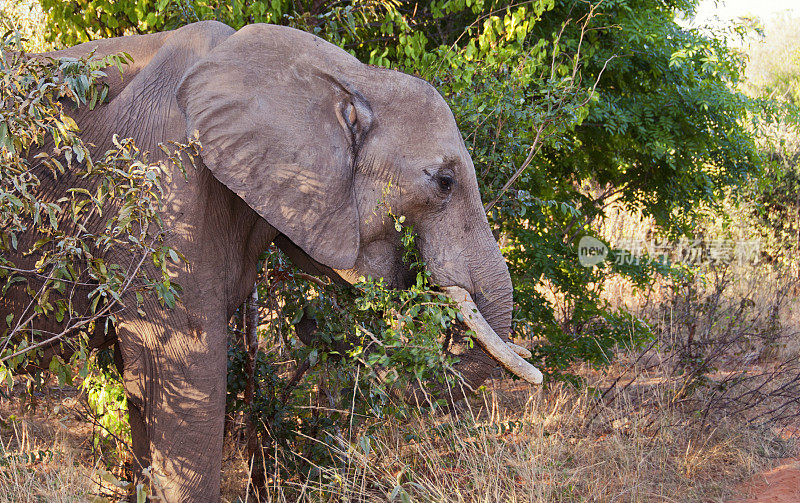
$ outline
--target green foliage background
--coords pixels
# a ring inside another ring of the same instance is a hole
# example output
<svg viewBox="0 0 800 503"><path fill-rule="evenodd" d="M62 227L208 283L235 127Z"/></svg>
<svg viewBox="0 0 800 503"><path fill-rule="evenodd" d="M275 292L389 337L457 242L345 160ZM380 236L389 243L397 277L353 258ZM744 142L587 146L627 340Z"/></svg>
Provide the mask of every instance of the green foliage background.
<svg viewBox="0 0 800 503"><path fill-rule="evenodd" d="M77 124L64 113L63 101L92 109L105 98L108 89L98 83L110 68L119 71L128 60L126 56L51 61L22 58L18 34L8 33L0 41L0 101L4 104L0 117L0 292L5 297L15 285L28 293L31 301L21 313L9 313L0 332L0 376L10 378L10 371L31 364L38 353L29 349L41 346L44 338L57 343L63 334L74 331L90 332L95 322L114 315L123 304L123 296L136 294L135 299L142 303L143 294L154 292L167 305L173 304L176 292L165 269L169 259L177 260L179 254L165 245L159 214L165 174L163 166L147 163L147 155L139 151L130 139L114 139L114 147L96 158L79 136ZM41 188L58 181L68 181L66 193L54 200ZM47 316L63 324L61 333L48 333L38 321ZM126 251L132 263L107 260L104 253L113 248ZM88 310L83 310L72 301L76 291L88 298ZM146 271L141 266L145 262L154 264L156 271Z"/></svg>

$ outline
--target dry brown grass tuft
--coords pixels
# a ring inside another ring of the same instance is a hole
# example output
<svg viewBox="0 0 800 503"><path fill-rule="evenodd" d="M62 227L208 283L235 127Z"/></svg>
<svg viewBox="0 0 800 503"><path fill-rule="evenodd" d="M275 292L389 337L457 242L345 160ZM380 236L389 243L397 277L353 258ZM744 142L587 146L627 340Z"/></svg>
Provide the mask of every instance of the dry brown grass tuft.
<svg viewBox="0 0 800 503"><path fill-rule="evenodd" d="M63 503L89 500L95 488L92 480L98 477L95 467L86 464L77 457L75 447L71 445L63 432L53 436L33 431L39 428L29 421L13 421L11 428L11 434L2 436L0 440L0 503L48 502Z"/></svg>
<svg viewBox="0 0 800 503"><path fill-rule="evenodd" d="M59 388L54 378L45 382L43 388L30 395L25 389L24 379L19 379L13 393L0 397L0 502L69 502L90 501L94 503L117 501L126 494L128 483L124 482L126 474L114 445L102 440L101 427L93 420L84 394L76 387Z"/></svg>
<svg viewBox="0 0 800 503"><path fill-rule="evenodd" d="M571 502L727 501L737 495L737 483L771 466L777 459L794 454L795 440L781 438L779 430L749 426L738 416L715 416L713 421L700 422L690 402L673 400L680 382L665 375L666 369L624 359L606 372L577 369L591 385L581 392L559 382L538 389L509 380L492 380L482 394L449 415L433 415L420 411L408 421L389 420L366 428L355 427L330 443L339 460L336 466L317 467L317 476L279 480L275 466L265 468L242 457L243 444L228 440L223 483L223 501L278 502L308 501ZM10 419L24 407L20 400L0 406L2 450L0 457L0 501L115 501L122 493L98 486L104 472L91 446L92 430L78 420L71 408L77 397L42 398L37 416ZM261 471L268 483L257 495L248 484L249 473ZM271 459L289 459L295 452L271 452Z"/></svg>
<svg viewBox="0 0 800 503"><path fill-rule="evenodd" d="M341 461L339 467L319 467L320 477L310 481L278 481L269 478L272 470L267 469L268 488L258 494L262 501L368 501L527 502L595 501L599 502L724 501L737 494L737 482L769 465L776 446L776 434L745 427L737 421L721 420L709 428L691 419L691 415L669 402L669 382L662 380L621 390L611 405L603 405L591 391L580 393L559 383L541 391L506 380L493 382L483 396L448 416L418 415L408 422L386 421L367 436L357 431L347 439L338 438L335 447ZM244 483L237 488L228 486L227 501L246 499ZM230 462L245 474L250 467L243 459Z"/></svg>

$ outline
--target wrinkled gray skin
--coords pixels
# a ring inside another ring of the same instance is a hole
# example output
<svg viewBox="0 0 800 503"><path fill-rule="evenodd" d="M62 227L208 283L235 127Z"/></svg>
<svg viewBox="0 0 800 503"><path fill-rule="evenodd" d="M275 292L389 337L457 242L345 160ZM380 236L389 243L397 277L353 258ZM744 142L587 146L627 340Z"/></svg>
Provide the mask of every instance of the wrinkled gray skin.
<svg viewBox="0 0 800 503"><path fill-rule="evenodd" d="M228 319L247 296L255 280L257 255L274 240L305 268L353 281L362 274L385 278L394 287L408 286L408 273L402 265L398 234L378 201L382 200L398 215L404 215L417 232L420 252L437 284L462 286L472 294L485 318L502 338L509 333L513 293L506 264L492 235L480 199L474 168L450 109L434 88L423 80L401 73L365 65L344 51L312 35L284 27L251 24L237 32L219 22L201 22L171 32L91 42L48 55L56 57L128 52L135 60L122 76L109 70L109 102L91 111L83 109L73 112L85 138L102 152L109 147L112 133L133 137L141 148L156 155L158 142L182 141L197 132L203 147L201 165L169 182L163 219L170 232L169 243L188 259L170 272L182 289L180 306L167 310L151 299L145 304L146 318L131 312L118 317L115 327L122 358L135 454L143 467L151 465L161 474L165 501L219 501L226 380L226 336ZM473 387L479 385L496 365L480 349L449 348L463 355L459 367Z"/></svg>

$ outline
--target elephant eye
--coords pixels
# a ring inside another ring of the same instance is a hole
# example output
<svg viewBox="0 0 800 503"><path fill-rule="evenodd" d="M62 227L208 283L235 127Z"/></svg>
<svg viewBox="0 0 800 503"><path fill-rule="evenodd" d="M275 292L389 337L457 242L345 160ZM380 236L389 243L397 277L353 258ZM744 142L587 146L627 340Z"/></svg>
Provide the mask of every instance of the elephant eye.
<svg viewBox="0 0 800 503"><path fill-rule="evenodd" d="M456 181L449 175L438 175L438 184L440 189L444 192L449 192Z"/></svg>

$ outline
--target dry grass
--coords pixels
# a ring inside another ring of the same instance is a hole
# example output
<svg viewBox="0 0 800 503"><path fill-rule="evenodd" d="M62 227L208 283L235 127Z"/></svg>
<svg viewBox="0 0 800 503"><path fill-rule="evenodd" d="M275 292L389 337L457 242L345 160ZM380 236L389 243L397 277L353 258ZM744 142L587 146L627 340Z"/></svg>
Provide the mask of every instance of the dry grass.
<svg viewBox="0 0 800 503"><path fill-rule="evenodd" d="M630 282L618 277L609 278L603 286L606 298L613 306L620 307L646 321L655 328L657 352L624 351L623 361L637 361L639 370L630 379L656 374L674 383L678 393L672 400L686 400L706 420L712 420L717 416L740 414L739 420L767 427L783 427L797 422L797 412L800 408L800 274L796 258L774 253L770 244L764 243L766 254L760 257L758 263L729 263L705 264L683 279L662 278L645 290L636 289ZM725 213L729 217L708 218L703 229L697 233L708 241L720 238L735 241L761 240L747 208L734 205L728 200ZM617 242L632 238L645 239L653 236L653 223L615 208L601 230L610 241Z"/></svg>
<svg viewBox="0 0 800 503"><path fill-rule="evenodd" d="M39 414L19 418L9 413L10 401L3 404L0 443L0 502L71 502L88 500L95 489L93 481L97 474L96 468L81 458L74 434L70 435L68 429L68 414L58 417Z"/></svg>
<svg viewBox="0 0 800 503"><path fill-rule="evenodd" d="M462 408L457 414L444 417L418 416L407 422L386 421L369 436L369 449L362 435L352 435L349 442L338 438L341 466L323 468L317 480L271 482L259 495L263 501L339 501L540 502L581 501L612 502L693 501L725 501L736 494L737 482L769 465L778 445L774 433L747 428L735 422L722 420L710 429L687 420L687 414L663 398L669 396L668 386L663 382L627 389L610 405L601 405L590 392L578 393L559 384L540 391L508 381L496 381L480 400ZM245 486L228 486L226 501L245 499ZM247 474L249 464L241 459L229 461L228 469Z"/></svg>
<svg viewBox="0 0 800 503"><path fill-rule="evenodd" d="M338 466L318 467L318 476L306 479L277 480L273 467L253 466L242 455L243 445L228 439L224 471L223 495L225 501L259 501L252 487L248 496L248 472L264 470L267 483L258 496L262 502L307 501L572 502L727 501L737 495L737 483L794 453L794 440L782 439L776 428L748 426L739 416L717 416L712 423L698 421L690 402L672 400L681 381L667 377L667 367L644 366L641 361L624 359L606 372L577 369L591 384L583 393L559 383L540 390L509 380L492 380L484 393L449 415L418 414L410 420L371 424L370 434L358 426L329 446L338 454ZM95 495L120 495L108 486L100 489L102 459L92 448L92 428L78 417L80 396L41 397L37 414L20 415L24 404L17 399L2 404L0 501L113 501L93 499ZM280 459L296 455L281 451ZM611 391L598 400L601 390ZM26 419L9 418L14 413Z"/></svg>
<svg viewBox="0 0 800 503"><path fill-rule="evenodd" d="M60 438L51 443L43 444L34 443L14 450L3 449L5 463L0 472L0 502L7 503L43 502L64 503L88 500L93 490L92 476L95 474L93 468L78 462L71 447Z"/></svg>
<svg viewBox="0 0 800 503"><path fill-rule="evenodd" d="M94 503L119 500L125 493L124 470L113 445L101 440L100 428L93 419L84 394L76 387L59 387L51 381L39 392L28 394L19 378L12 396L0 395L0 480L0 502L67 502L90 501Z"/></svg>

